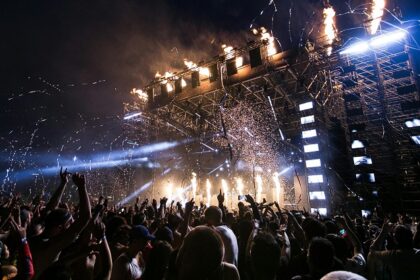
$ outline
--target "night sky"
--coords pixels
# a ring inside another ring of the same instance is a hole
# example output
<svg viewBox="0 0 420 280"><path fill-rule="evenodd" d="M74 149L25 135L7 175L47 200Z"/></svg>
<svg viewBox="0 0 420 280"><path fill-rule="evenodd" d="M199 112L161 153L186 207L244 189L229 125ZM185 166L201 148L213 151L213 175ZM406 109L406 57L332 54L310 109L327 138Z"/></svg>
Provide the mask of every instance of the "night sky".
<svg viewBox="0 0 420 280"><path fill-rule="evenodd" d="M40 161L54 161L56 153L79 154L89 154L108 149L111 143L117 148L122 139L117 139L121 132L123 102L131 101L130 88L143 86L152 79L156 71L176 70L182 68L184 58L199 61L219 54L222 42L241 47L249 36L247 32L251 23L272 29L285 49L296 46L302 33L307 34L310 28L319 26L322 9L322 1L308 0L274 0L278 12L269 0L215 0L211 1L191 0L118 0L24 1L2 1L0 12L1 55L0 78L1 123L0 132L0 156L2 169L8 166L11 153L16 152L24 162L18 168L27 168L38 156ZM420 0L400 0L400 4L405 20L420 18ZM337 17L337 25L339 30L362 25L362 16L349 14ZM343 0L330 1L340 15L350 9ZM368 1L353 0L350 7L355 7ZM319 30L314 30L308 37L316 37ZM388 8L393 9L396 1L388 3ZM47 162L35 164L51 164ZM45 157L48 153L52 158Z"/></svg>

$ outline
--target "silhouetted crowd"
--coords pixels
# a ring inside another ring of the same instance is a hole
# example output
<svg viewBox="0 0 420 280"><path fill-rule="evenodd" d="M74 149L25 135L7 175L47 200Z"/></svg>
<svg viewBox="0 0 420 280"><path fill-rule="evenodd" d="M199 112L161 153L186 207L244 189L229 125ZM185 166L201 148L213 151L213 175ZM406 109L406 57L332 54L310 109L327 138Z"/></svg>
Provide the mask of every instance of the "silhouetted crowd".
<svg viewBox="0 0 420 280"><path fill-rule="evenodd" d="M238 210L228 209L224 204L225 196L220 192L217 198L219 206L209 206L189 200L185 205L162 198L158 201L138 198L132 205L112 206L103 197L93 198L89 196L84 175L60 170L60 184L47 202L39 194L29 201L25 201L17 195L2 196L0 210L0 247L1 279L44 279L65 280L69 279L156 280L164 279L173 280L219 280L330 279L420 279L420 249L420 228L420 221L406 215L386 215L376 211L369 217L351 217L345 213L329 218L300 211L289 211L280 207L279 203L257 203L250 194L245 200L238 203ZM78 192L78 203L61 201L70 177Z"/></svg>

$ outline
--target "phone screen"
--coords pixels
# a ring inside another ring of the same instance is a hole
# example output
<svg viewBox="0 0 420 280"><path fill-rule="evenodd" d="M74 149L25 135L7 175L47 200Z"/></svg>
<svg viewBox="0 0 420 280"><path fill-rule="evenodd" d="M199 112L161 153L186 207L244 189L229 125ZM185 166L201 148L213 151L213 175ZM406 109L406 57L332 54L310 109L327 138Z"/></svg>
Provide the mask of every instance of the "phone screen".
<svg viewBox="0 0 420 280"><path fill-rule="evenodd" d="M246 200L246 196L244 195L238 195L238 199L239 201L243 201Z"/></svg>

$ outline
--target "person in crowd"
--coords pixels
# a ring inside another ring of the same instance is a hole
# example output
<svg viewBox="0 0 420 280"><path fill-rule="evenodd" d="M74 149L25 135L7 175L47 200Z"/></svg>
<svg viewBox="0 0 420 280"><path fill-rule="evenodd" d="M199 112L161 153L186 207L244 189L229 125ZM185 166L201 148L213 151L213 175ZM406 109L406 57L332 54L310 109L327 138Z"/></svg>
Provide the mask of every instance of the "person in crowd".
<svg viewBox="0 0 420 280"><path fill-rule="evenodd" d="M307 260L309 267L309 274L293 277L293 280L313 280L322 278L323 276L339 267L336 262L335 257L335 252L333 244L327 239L320 237L314 237L309 244Z"/></svg>
<svg viewBox="0 0 420 280"><path fill-rule="evenodd" d="M68 181L68 172L60 172L61 183L59 187L44 209L46 213L44 224L44 228L41 234L33 237L29 240L34 262L36 276L43 272L50 264L58 260L60 253L74 241L91 218L91 210L89 198L87 192L84 176L77 173L72 176L73 181L77 188L79 195L79 207L78 218L75 220L69 210L61 208L57 208L66 185Z"/></svg>
<svg viewBox="0 0 420 280"><path fill-rule="evenodd" d="M269 203L264 199L257 203L249 193L233 210L224 205L224 195L220 190L217 206L206 206L202 201L196 207L193 198L184 204L178 201L169 201L165 197L158 199L137 197L134 204L110 205L104 197L88 194L85 176L76 173L71 176L78 193L78 203L72 200L62 201L71 174L61 169L59 173L60 184L48 201L43 201L45 194L37 194L29 200L16 194L8 195L0 194L0 279L91 280L150 279L175 280L204 279L208 280L231 279L255 280L294 279L365 279L416 279L420 279L420 234L418 218L400 214L387 214L379 206L369 218L353 215L353 221L347 214L330 218L302 211L282 209L277 202ZM378 227L384 219L382 230Z"/></svg>
<svg viewBox="0 0 420 280"><path fill-rule="evenodd" d="M170 262L170 258L173 251L172 246L166 241L157 240L153 245L153 249L151 250L149 258L147 264L147 268L141 280L160 280L167 279L168 268Z"/></svg>
<svg viewBox="0 0 420 280"><path fill-rule="evenodd" d="M367 280L364 277L354 273L346 271L336 271L326 274L323 278L322 276L321 280Z"/></svg>
<svg viewBox="0 0 420 280"><path fill-rule="evenodd" d="M206 209L204 214L205 216L205 221L208 226L216 227L214 228L220 235L223 241L224 247L225 248L224 261L234 265L238 267L238 242L236 237L232 230L227 226L223 224L222 218L223 214L221 209L225 206L223 206L224 199L224 195L220 192L219 196L218 194L219 207L215 206L211 206Z"/></svg>
<svg viewBox="0 0 420 280"><path fill-rule="evenodd" d="M239 275L238 271L234 265L224 262L224 248L222 239L217 231L207 226L198 226L187 234L182 244L176 259L176 267L177 275L172 275L170 279L197 280L211 279L218 280L235 280L239 279Z"/></svg>
<svg viewBox="0 0 420 280"><path fill-rule="evenodd" d="M155 239L155 237L149 233L149 231L146 227L141 225L137 225L132 228L130 232L130 236L129 245L127 251L119 256L116 260L112 271L112 275L111 279L115 280L122 279L139 280L142 276L144 272L146 264L143 256L142 252L148 245L150 241Z"/></svg>
<svg viewBox="0 0 420 280"><path fill-rule="evenodd" d="M263 232L258 234L254 237L252 242L250 255L251 259L252 271L252 279L271 280L276 279L279 268L280 263L281 251L281 247L271 233L265 233Z"/></svg>
<svg viewBox="0 0 420 280"><path fill-rule="evenodd" d="M380 233L371 246L368 257L369 273L369 279L382 279L383 275L389 270L391 279L402 279L406 280L415 279L420 279L420 250L413 248L413 234L408 226L404 225L398 225L395 227L389 220L385 220ZM394 248L386 249L384 245L387 239L391 239L389 244L394 244Z"/></svg>

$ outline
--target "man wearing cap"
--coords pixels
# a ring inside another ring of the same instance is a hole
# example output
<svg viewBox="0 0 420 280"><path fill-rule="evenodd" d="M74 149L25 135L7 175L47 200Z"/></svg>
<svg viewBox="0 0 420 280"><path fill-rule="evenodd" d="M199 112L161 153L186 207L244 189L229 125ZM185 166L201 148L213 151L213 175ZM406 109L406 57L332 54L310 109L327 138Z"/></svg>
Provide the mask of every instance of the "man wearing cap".
<svg viewBox="0 0 420 280"><path fill-rule="evenodd" d="M130 232L130 242L128 250L124 253L119 256L115 262L113 267L111 279L115 280L124 279L136 280L140 279L144 271L145 265L142 255L142 251L148 246L149 242L155 238L154 236L150 234L147 228L141 225L137 225L132 228Z"/></svg>

